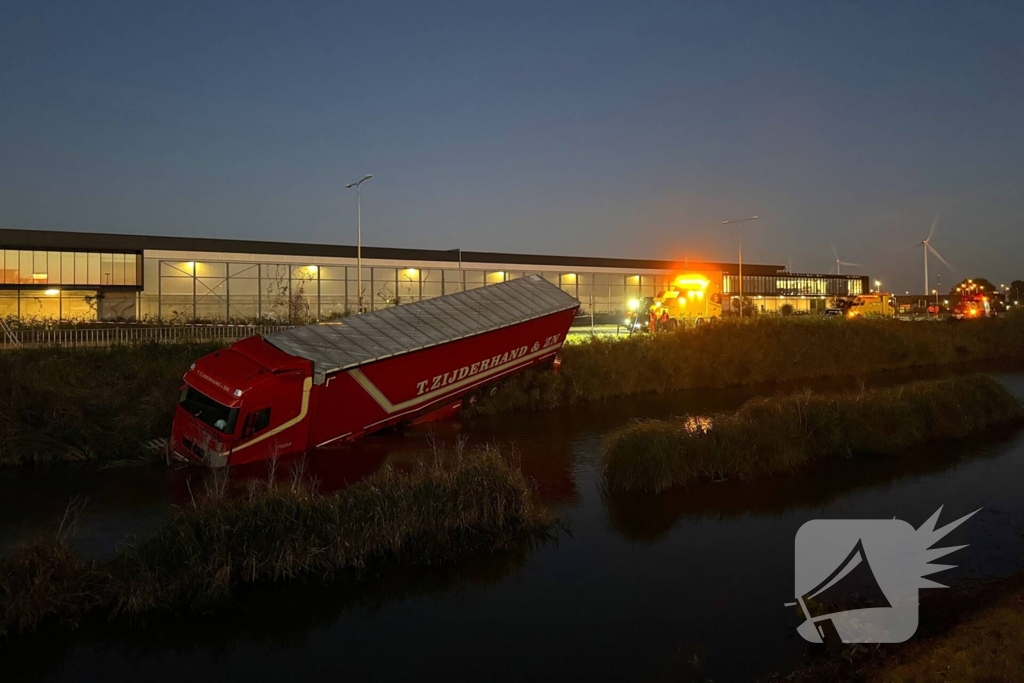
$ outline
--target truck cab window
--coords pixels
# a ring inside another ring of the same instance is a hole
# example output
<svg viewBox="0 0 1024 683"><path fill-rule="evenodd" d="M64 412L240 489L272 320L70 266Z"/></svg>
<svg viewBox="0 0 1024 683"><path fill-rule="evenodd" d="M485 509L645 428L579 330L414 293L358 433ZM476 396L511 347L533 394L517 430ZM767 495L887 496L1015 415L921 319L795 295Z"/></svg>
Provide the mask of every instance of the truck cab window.
<svg viewBox="0 0 1024 683"><path fill-rule="evenodd" d="M179 405L187 412L208 425L226 434L233 434L239 411L224 405L190 386L186 386L181 395Z"/></svg>

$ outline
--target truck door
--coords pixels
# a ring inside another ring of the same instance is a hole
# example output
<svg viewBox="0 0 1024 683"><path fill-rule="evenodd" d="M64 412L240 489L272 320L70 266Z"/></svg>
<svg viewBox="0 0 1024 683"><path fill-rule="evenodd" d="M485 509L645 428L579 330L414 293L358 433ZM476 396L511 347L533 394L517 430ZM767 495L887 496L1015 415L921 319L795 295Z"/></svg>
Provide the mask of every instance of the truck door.
<svg viewBox="0 0 1024 683"><path fill-rule="evenodd" d="M270 426L272 410L272 406L265 406L263 407L254 409L248 412L245 418L241 435L241 441L246 441L258 435Z"/></svg>

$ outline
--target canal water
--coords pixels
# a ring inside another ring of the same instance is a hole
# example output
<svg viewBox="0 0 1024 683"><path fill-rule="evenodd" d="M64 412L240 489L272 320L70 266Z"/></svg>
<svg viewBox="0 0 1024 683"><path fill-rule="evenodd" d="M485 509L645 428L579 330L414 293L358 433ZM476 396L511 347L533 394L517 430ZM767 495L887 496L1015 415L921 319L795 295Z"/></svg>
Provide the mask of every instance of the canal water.
<svg viewBox="0 0 1024 683"><path fill-rule="evenodd" d="M965 442L937 444L900 458L833 462L764 481L704 484L653 496L608 494L598 472L604 435L633 418L732 409L755 394L796 389L787 386L708 391L633 399L534 414L439 423L432 428L435 441L514 445L523 469L536 482L542 498L569 526L555 541L430 569L393 567L353 584L294 584L246 591L237 610L220 616L13 641L0 649L4 672L29 680L253 680L462 678L512 680L586 677L595 680L749 680L808 661L814 650L795 633L800 618L783 603L793 601L793 537L803 522L821 518L900 518L917 527L942 506L942 524L981 507L981 512L946 538L943 545L971 544L948 558L957 567L931 578L957 585L1004 576L1024 566L1024 430L996 431ZM60 468L0 474L0 548L53 531L70 496L89 497L73 541L78 550L95 558L109 555L128 534L143 536L159 526L205 474L195 469L138 468L105 470ZM410 462L426 452L426 430L412 430L403 435L388 434L314 456L308 465L326 487L340 487L384 464ZM1024 370L1003 367L989 371L1024 400ZM865 385L900 383L922 374L892 373L866 379ZM862 381L842 380L810 385L817 390L857 390Z"/></svg>

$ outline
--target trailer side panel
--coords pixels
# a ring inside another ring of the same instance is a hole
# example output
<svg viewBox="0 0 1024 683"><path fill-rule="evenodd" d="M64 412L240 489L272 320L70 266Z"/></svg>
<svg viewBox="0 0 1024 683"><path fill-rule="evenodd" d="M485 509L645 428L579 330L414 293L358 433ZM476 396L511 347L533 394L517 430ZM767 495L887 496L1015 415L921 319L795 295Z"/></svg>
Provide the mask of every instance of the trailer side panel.
<svg viewBox="0 0 1024 683"><path fill-rule="evenodd" d="M576 311L568 310L517 325L404 355L382 360L328 376L320 390L312 441L314 447L351 438L400 422L410 421L417 416L452 402L480 387L494 384L509 375L551 359L561 347Z"/></svg>

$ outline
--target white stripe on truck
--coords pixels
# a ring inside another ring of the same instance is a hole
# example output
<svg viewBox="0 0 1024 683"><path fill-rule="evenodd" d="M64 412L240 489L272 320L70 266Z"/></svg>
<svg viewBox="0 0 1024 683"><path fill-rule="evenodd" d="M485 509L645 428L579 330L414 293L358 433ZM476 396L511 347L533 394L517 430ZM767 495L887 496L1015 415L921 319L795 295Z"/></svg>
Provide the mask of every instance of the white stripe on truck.
<svg viewBox="0 0 1024 683"><path fill-rule="evenodd" d="M514 366L518 366L526 362L542 356L556 353L560 345L553 345L519 357L447 385L436 390L428 392L398 404L392 404L389 400L360 369L356 368L348 371L352 377L389 415L420 404L428 403L438 397L487 378L501 373Z"/></svg>

